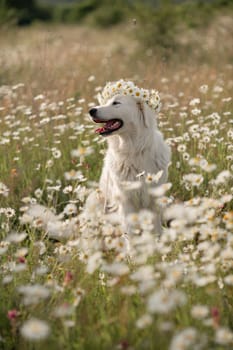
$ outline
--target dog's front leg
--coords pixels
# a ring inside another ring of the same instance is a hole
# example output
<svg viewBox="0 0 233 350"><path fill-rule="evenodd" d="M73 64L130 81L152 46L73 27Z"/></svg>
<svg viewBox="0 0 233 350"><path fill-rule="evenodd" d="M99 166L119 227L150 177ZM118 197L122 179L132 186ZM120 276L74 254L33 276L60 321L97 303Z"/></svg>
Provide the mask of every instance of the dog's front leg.
<svg viewBox="0 0 233 350"><path fill-rule="evenodd" d="M140 207L139 203L139 198L137 193L134 193L137 191L129 191L129 193L123 193L121 197L119 203L120 203L119 208L119 215L121 219L122 226L123 232L129 234L133 233L132 225L130 222L129 218L130 214L134 214L139 215Z"/></svg>
<svg viewBox="0 0 233 350"><path fill-rule="evenodd" d="M119 209L119 213L120 219L124 233L131 234L132 234L134 230L133 227L134 225L129 218L130 214L134 214L138 216L139 222L138 222L140 227L140 217L140 213L143 209L139 206L135 204L132 200L132 197L128 198L124 196L124 199L120 201ZM153 225L153 231L156 235L160 236L162 233L162 213L160 208L156 207L152 208L154 209L148 209L152 214L153 219L152 220L151 224ZM147 210L146 207L144 209Z"/></svg>

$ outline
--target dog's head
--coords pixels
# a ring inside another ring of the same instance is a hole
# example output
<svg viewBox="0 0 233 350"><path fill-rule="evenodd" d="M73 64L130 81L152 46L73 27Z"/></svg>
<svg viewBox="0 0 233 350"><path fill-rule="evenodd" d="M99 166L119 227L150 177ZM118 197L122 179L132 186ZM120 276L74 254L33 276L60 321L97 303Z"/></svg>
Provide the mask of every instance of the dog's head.
<svg viewBox="0 0 233 350"><path fill-rule="evenodd" d="M114 97L108 100L106 104L94 107L95 108L90 109L89 113L95 123L101 123L104 125L102 127L98 128L95 132L103 136L118 135L131 135L131 134L141 130L143 128L148 128L155 123L155 117L153 111L141 101L129 95L126 96L122 95L115 95Z"/></svg>

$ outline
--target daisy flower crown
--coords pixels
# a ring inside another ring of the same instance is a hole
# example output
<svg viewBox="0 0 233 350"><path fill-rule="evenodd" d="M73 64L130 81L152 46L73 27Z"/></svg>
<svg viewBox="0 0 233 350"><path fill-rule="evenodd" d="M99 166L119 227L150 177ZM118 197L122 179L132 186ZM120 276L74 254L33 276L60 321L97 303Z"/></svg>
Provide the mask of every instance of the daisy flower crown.
<svg viewBox="0 0 233 350"><path fill-rule="evenodd" d="M129 95L134 97L135 98L144 102L151 108L156 111L159 111L161 106L160 97L158 91L157 91L153 89L151 90L140 88L130 81L126 81L122 79L121 80L114 82L108 82L100 94L98 94L98 99L100 104L106 104L108 100L115 96L116 95Z"/></svg>

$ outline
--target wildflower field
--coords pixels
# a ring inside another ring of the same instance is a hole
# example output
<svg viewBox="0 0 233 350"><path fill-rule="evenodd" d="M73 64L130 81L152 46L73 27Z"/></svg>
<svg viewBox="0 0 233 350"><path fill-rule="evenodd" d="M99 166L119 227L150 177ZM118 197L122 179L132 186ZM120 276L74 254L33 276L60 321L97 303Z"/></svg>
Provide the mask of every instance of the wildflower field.
<svg viewBox="0 0 233 350"><path fill-rule="evenodd" d="M228 17L226 22L222 18L210 32L200 34L199 47L196 42L187 56L166 60L149 49L143 51L132 36L135 24L131 23L107 31L67 26L53 26L6 30L0 38L0 232L0 350L82 350L86 349L215 350L233 349L233 127L232 103L233 74L231 37L229 31L233 20ZM95 127L88 117L88 109L97 104L96 95L107 82L122 78L134 81L138 86L157 89L161 94L162 107L158 117L158 124L172 150L168 184L157 189L153 194L155 201L164 208L164 230L160 239L153 231L150 212L144 210L131 218L135 230L130 239L130 252L125 248L126 243L118 226L105 221L94 202L88 206L88 221L84 226L79 219L88 193L97 190L106 144L104 139L94 133ZM218 23L228 23L226 28Z"/></svg>

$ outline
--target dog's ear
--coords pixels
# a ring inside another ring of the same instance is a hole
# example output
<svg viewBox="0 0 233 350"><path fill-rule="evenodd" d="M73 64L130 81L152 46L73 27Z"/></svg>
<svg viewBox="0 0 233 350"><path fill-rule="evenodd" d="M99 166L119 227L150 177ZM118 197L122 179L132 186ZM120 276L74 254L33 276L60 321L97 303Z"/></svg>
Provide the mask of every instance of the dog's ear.
<svg viewBox="0 0 233 350"><path fill-rule="evenodd" d="M139 110L140 116L142 119L145 127L148 128L148 126L146 122L146 115L145 115L146 113L144 105L145 104L141 101L137 101L137 105Z"/></svg>

